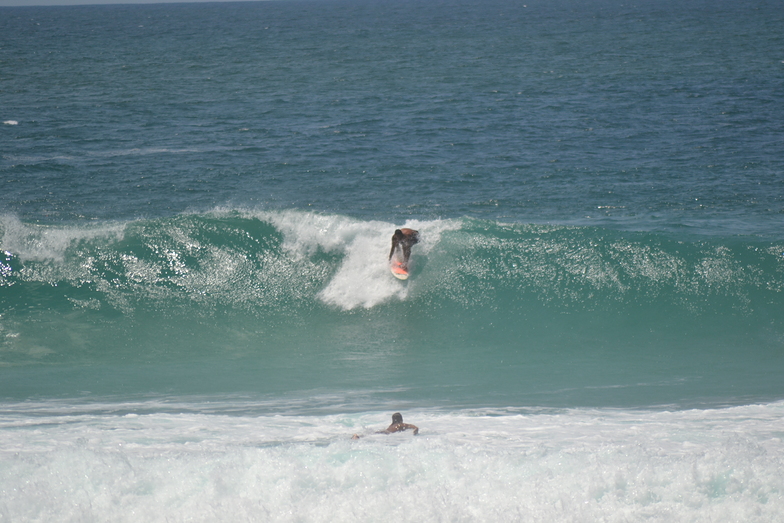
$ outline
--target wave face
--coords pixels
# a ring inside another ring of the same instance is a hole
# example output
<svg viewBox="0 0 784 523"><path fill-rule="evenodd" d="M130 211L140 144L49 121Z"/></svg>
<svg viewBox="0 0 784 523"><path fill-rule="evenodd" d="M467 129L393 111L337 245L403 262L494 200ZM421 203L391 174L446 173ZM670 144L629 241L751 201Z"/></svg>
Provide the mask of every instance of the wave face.
<svg viewBox="0 0 784 523"><path fill-rule="evenodd" d="M309 391L339 391L363 409L391 396L420 405L435 401L463 405L643 405L735 402L776 397L783 363L780 349L784 340L784 244L741 237L701 240L584 227L512 224L470 219L410 221L402 225L420 230L422 242L413 248L411 280L400 282L389 274L386 259L395 224L290 210L271 212L229 209L166 218L80 226L38 226L3 216L0 264L0 366L2 396L137 392L305 394ZM52 378L29 380L31 373Z"/></svg>

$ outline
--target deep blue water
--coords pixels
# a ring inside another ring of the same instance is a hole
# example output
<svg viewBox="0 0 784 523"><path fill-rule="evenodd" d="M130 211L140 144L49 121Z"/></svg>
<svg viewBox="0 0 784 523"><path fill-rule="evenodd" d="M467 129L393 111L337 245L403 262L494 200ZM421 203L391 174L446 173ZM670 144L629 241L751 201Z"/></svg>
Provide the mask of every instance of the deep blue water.
<svg viewBox="0 0 784 523"><path fill-rule="evenodd" d="M781 12L779 2L593 2L349 2L327 1L2 9L3 120L19 121L19 126L2 126L2 208L26 221L65 222L161 217L223 205L270 209L299 208L364 219L457 218L465 216L518 223L573 223L652 231L764 235L778 240L782 214L782 57Z"/></svg>

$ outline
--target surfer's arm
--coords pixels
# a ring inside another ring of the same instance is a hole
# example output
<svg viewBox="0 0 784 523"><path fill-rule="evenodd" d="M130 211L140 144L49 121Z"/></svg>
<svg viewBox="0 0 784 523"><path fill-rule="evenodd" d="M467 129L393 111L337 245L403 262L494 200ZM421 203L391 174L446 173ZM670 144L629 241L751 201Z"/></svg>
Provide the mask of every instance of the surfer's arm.
<svg viewBox="0 0 784 523"><path fill-rule="evenodd" d="M392 245L389 256L389 259L391 259L398 245L398 242L397 238L393 236L392 241Z"/></svg>

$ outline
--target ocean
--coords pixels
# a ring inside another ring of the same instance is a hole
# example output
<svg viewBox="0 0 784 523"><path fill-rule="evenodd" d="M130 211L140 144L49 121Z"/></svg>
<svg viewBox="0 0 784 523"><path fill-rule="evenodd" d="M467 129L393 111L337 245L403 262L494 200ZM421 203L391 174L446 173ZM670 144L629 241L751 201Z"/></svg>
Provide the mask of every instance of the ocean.
<svg viewBox="0 0 784 523"><path fill-rule="evenodd" d="M769 522L784 519L784 12L779 1L624 0L292 0L257 2L0 8L0 490L0 521L328 521ZM420 231L406 282L391 276L387 260L393 231L403 226ZM420 431L380 434L397 411Z"/></svg>

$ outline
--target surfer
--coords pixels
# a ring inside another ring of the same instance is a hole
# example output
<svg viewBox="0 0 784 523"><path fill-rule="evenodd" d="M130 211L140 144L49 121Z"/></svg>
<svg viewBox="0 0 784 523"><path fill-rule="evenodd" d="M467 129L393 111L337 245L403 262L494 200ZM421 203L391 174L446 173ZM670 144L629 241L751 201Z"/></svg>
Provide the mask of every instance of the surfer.
<svg viewBox="0 0 784 523"><path fill-rule="evenodd" d="M403 423L403 416L399 412L392 415L392 424L386 429L382 431L376 432L379 434L389 434L403 431L411 429L414 435L417 435L419 430L417 426L410 424Z"/></svg>
<svg viewBox="0 0 784 523"><path fill-rule="evenodd" d="M415 425L404 423L403 422L402 414L398 412L392 415L392 423L386 430L378 431L374 434L390 434L404 431L409 430L413 430L413 435L418 435L419 428ZM357 434L353 434L352 439L358 439L361 437Z"/></svg>
<svg viewBox="0 0 784 523"><path fill-rule="evenodd" d="M389 259L391 260L398 246L402 249L403 257L403 264L407 265L411 251L411 247L419 241L418 235L418 231L408 228L396 229L392 238L392 244Z"/></svg>

